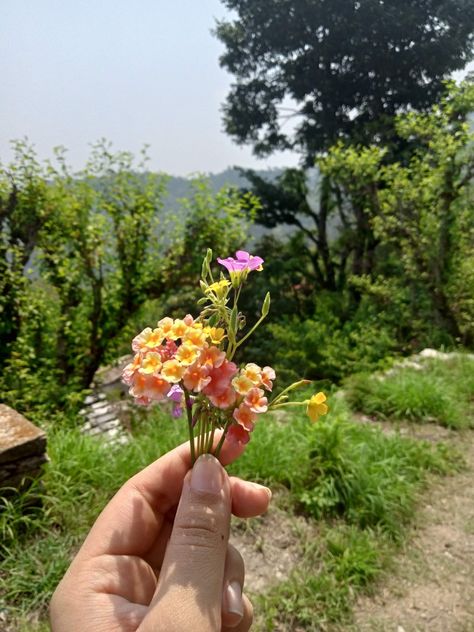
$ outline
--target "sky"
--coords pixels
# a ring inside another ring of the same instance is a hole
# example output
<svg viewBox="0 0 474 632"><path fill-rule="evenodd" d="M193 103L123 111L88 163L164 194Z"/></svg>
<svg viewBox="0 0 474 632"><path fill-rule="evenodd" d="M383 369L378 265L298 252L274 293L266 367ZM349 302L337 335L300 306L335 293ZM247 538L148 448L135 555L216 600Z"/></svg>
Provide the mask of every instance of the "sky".
<svg viewBox="0 0 474 632"><path fill-rule="evenodd" d="M6 163L11 157L10 140L27 137L34 145L40 158L50 157L55 146L62 145L68 149L69 162L75 170L83 167L94 141L104 137L113 142L115 148L138 153L143 144L149 144L150 168L176 175L217 172L234 165L253 168L292 166L298 163L297 154L282 151L264 159L255 159L249 147L239 147L224 133L220 109L233 79L217 63L224 46L210 33L216 19L230 15L218 0L46 0L0 0L0 161Z"/></svg>
<svg viewBox="0 0 474 632"><path fill-rule="evenodd" d="M232 79L217 63L224 46L210 33L216 19L229 15L218 0L81 0L0 0L0 160L5 163L11 156L10 140L27 137L35 146L40 158L51 156L53 147L60 145L68 148L69 163L76 169L82 168L88 155L91 143L101 138L111 140L116 148L138 152L145 143L149 144L150 166L153 170L179 175L222 171L228 166L238 165L255 168L296 165L299 158L288 151L262 160L253 157L250 147L239 148L224 132L220 110Z"/></svg>

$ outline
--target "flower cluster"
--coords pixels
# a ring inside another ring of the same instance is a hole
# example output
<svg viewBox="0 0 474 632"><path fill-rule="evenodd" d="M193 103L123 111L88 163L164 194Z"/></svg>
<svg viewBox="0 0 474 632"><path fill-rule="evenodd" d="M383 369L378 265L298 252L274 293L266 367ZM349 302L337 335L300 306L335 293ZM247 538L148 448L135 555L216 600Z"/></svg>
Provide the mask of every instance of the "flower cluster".
<svg viewBox="0 0 474 632"><path fill-rule="evenodd" d="M174 402L173 416L179 416L185 405L185 392L192 396L191 403L200 398L201 409L205 401L222 411L236 422L229 429L228 438L247 443L258 414L266 412L269 405L264 391L271 391L276 372L270 367L261 368L251 362L240 370L234 362L228 360L225 353L215 344L220 344L225 336L223 328L204 327L202 323L196 321L188 314L183 320L167 318L161 319L155 329L147 328L133 339L132 348L135 353L133 361L126 366L123 372L123 380L130 388L130 393L139 404L145 405L169 399Z"/></svg>
<svg viewBox="0 0 474 632"><path fill-rule="evenodd" d="M204 297L198 302L204 306L197 319L189 314L182 319L162 318L154 329L147 327L132 340L132 348L135 354L133 360L123 370L123 380L137 403L145 405L166 400L173 401L173 416L178 417L186 410L189 427L192 457L213 449L215 428L223 428L224 432L216 449L217 454L225 438L242 443L247 443L259 415L271 408L293 405L307 405L308 414L312 420L327 412L324 393L319 393L306 402L287 402L287 392L307 382L303 381L292 385L269 403L267 394L272 392L275 371L269 366L261 367L252 362L239 367L232 360L238 348L260 324L269 312L270 294L265 297L260 318L248 333L239 337L239 332L244 327L245 319L239 311L237 303L241 288L250 271L262 269L263 259L238 250L235 259L231 257L216 260L229 272L230 280L221 275L219 280L214 280L210 266L212 254L209 250L203 264L201 287ZM232 307L228 304L233 297Z"/></svg>

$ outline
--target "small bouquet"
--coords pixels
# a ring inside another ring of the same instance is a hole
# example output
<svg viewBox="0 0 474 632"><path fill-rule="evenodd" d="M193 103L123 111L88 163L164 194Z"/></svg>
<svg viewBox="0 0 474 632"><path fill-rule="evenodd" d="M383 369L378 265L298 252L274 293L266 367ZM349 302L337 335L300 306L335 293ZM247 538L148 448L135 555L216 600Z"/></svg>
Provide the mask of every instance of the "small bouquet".
<svg viewBox="0 0 474 632"><path fill-rule="evenodd" d="M195 318L188 314L182 319L162 318L154 329L147 327L133 339L132 348L135 353L134 360L125 367L122 378L137 403L144 405L167 400L173 402L173 417L180 417L186 410L192 462L200 455L211 451L217 457L225 440L247 444L260 414L286 406L306 406L308 415L312 421L327 413L326 396L321 392L302 402L288 402L288 392L310 383L307 379L295 382L269 401L276 375L270 366L261 367L251 362L239 367L233 361L236 351L260 325L268 314L270 306L270 293L266 294L258 321L245 334L246 318L239 310L238 303L242 288L251 272L263 270L263 259L243 251L236 251L236 258L216 259L228 274L222 272L216 281L211 270L212 251L208 250L203 262L200 284L203 296L198 302L202 312ZM224 431L214 449L215 430L220 428Z"/></svg>

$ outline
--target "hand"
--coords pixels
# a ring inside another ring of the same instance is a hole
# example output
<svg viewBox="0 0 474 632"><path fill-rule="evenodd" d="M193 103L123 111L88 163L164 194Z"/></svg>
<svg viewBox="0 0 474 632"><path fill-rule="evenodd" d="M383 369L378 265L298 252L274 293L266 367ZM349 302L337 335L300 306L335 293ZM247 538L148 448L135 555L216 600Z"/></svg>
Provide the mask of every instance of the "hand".
<svg viewBox="0 0 474 632"><path fill-rule="evenodd" d="M218 461L210 455L200 457L190 472L189 444L185 443L165 455L126 482L99 516L73 562L53 595L50 612L52 632L155 632L163 630L170 632L216 632L220 631L246 632L252 623L252 606L242 591L244 576L244 563L238 551L228 543L231 512L240 517L258 516L267 510L270 498L269 489L228 475ZM220 458L224 465L234 460L244 450L241 446L224 443Z"/></svg>

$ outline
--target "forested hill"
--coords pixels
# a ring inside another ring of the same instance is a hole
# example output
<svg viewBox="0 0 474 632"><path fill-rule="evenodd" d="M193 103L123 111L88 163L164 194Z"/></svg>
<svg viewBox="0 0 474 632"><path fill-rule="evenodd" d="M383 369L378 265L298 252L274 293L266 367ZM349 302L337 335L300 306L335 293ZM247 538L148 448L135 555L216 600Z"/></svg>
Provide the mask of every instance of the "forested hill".
<svg viewBox="0 0 474 632"><path fill-rule="evenodd" d="M229 167L225 170L217 174L199 173L192 174L188 177L174 176L168 176L169 180L167 185L168 195L166 199L166 206L173 210L179 208L179 200L190 196L193 178L203 177L209 180L213 192L216 192L225 186L247 187L249 184L248 180L242 175L238 169ZM257 170L256 172L260 177L271 180L276 179L284 170L275 168L266 170Z"/></svg>

